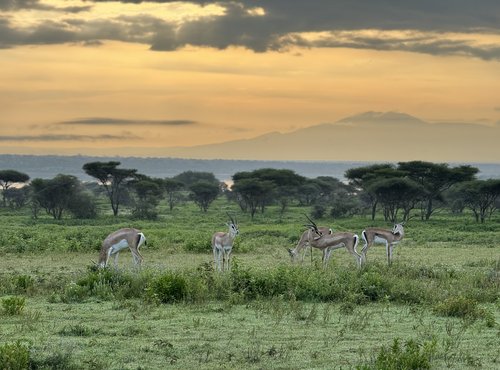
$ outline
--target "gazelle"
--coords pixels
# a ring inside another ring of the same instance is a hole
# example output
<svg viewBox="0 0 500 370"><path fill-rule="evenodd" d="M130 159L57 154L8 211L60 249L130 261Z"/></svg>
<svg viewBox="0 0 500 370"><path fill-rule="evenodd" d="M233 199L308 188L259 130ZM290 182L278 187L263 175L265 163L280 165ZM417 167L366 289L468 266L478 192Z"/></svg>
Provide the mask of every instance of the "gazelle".
<svg viewBox="0 0 500 370"><path fill-rule="evenodd" d="M230 268L230 259L234 240L239 233L239 229L236 221L229 215L230 221L227 225L230 231L226 232L217 232L213 234L212 239L212 246L215 264L218 271L229 270Z"/></svg>
<svg viewBox="0 0 500 370"><path fill-rule="evenodd" d="M333 233L332 229L327 227L317 227L317 229L311 228L304 231L301 236L298 243L294 249L288 249L293 262L302 250L303 250L301 261L303 261L308 247L312 247L310 241L319 239L324 235L329 235Z"/></svg>
<svg viewBox="0 0 500 370"><path fill-rule="evenodd" d="M293 261L304 247L308 246L316 248L323 251L322 261L325 266L327 265L332 251L344 247L355 257L357 265L361 266L361 256L356 250L359 240L358 235L348 232L339 232L333 233L331 229L326 227L317 227L315 223L308 218L312 225L305 225L310 228L303 233L295 249L288 249L290 255Z"/></svg>
<svg viewBox="0 0 500 370"><path fill-rule="evenodd" d="M368 228L364 229L362 233L362 237L365 243L362 249L361 254L362 255L361 262L364 263L366 262L366 255L370 247L374 244L385 244L386 248L386 253L389 266L392 262L392 255L394 247L397 244L403 239L404 235L404 222L395 224L391 230L380 228Z"/></svg>
<svg viewBox="0 0 500 370"><path fill-rule="evenodd" d="M143 260L143 258L139 251L139 247L144 244L146 246L146 239L143 233L139 230L132 228L123 228L108 235L103 242L102 245L99 258L98 267L107 267L110 256L114 255L114 266L117 267L118 263L118 256L120 251L124 249L129 248L132 254L133 259L135 266L140 266Z"/></svg>

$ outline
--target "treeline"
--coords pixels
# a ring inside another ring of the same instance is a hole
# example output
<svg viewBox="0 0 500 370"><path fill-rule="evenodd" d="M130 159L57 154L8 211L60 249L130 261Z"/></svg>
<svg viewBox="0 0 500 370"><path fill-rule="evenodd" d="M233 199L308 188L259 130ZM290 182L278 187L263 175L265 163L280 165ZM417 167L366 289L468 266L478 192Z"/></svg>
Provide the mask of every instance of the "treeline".
<svg viewBox="0 0 500 370"><path fill-rule="evenodd" d="M44 211L55 219L60 219L68 214L76 218L94 218L98 216L98 199L105 199L116 217L124 207L131 211L132 217L143 219L158 219L160 202L164 200L169 210L188 201L193 202L205 213L216 198L223 196L236 204L253 218L257 212L264 213L269 205L278 206L281 218L290 205L311 206L311 217L318 218L328 215L334 218L348 217L359 214L370 214L373 220L377 214L382 214L385 220L394 222L416 217L427 221L436 213L445 209L454 213L460 213L469 208L477 222L485 222L500 206L500 179L481 180L477 179L478 168L467 165L452 167L448 165L419 161L401 162L397 164L378 164L353 168L346 171L347 184L331 176L306 178L289 169L264 168L251 171L236 172L232 177L232 186L217 180L212 172L187 171L170 178L153 178L139 173L137 169L120 168L120 161L105 162L91 162L84 164L82 170L97 181L83 184L76 176L60 174L51 179L34 178L30 181L29 175L15 170L0 170L0 183L3 207L19 208L30 207L34 218Z"/></svg>

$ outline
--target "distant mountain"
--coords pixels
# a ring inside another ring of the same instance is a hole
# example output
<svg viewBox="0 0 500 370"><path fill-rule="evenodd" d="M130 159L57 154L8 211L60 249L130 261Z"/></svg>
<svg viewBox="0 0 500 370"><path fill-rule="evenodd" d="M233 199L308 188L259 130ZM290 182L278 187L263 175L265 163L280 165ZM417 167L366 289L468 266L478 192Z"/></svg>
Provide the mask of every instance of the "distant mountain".
<svg viewBox="0 0 500 370"><path fill-rule="evenodd" d="M368 112L345 118L333 123L325 123L287 133L272 133L249 139L224 142L217 144L187 147L163 148L162 155L187 158L242 159L271 160L371 161L396 161L419 160L446 162L487 162L500 163L500 151L497 146L500 139L500 125L491 126L461 123L430 123L404 113L392 112Z"/></svg>

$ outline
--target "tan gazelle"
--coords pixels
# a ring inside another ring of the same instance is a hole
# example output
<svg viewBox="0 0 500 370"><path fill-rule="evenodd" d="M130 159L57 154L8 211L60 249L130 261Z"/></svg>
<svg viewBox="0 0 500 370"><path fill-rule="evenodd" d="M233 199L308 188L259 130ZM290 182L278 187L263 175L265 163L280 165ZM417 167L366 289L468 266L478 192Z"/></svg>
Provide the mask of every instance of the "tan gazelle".
<svg viewBox="0 0 500 370"><path fill-rule="evenodd" d="M294 249L288 249L288 250L293 262L303 248L308 246L322 250L323 254L322 259L324 265L327 265L332 251L344 247L355 257L357 265L360 266L361 262L361 256L356 250L359 240L358 235L348 232L338 232L334 233L330 228L324 227L318 227L310 218L306 216L311 223L312 224L304 225L310 229L304 231L297 245Z"/></svg>
<svg viewBox="0 0 500 370"><path fill-rule="evenodd" d="M392 262L392 257L394 246L402 240L404 236L404 222L402 223L397 223L393 226L392 230L374 227L364 229L362 233L362 237L365 243L361 251L361 262L364 263L366 262L366 255L370 247L374 244L385 244L386 248L386 253L389 266Z"/></svg>
<svg viewBox="0 0 500 370"><path fill-rule="evenodd" d="M103 242L100 253L98 265L100 267L105 267L108 265L109 259L114 254L114 266L117 268L119 252L124 249L129 248L132 254L133 259L135 266L140 266L143 260L143 258L139 251L139 247L146 244L146 239L143 233L139 230L132 228L122 228L108 235Z"/></svg>
<svg viewBox="0 0 500 370"><path fill-rule="evenodd" d="M215 266L218 271L229 270L230 268L230 261L234 240L239 233L239 229L237 223L233 217L228 214L230 221L227 225L229 229L228 232L217 232L213 234L212 239L212 246L214 258Z"/></svg>

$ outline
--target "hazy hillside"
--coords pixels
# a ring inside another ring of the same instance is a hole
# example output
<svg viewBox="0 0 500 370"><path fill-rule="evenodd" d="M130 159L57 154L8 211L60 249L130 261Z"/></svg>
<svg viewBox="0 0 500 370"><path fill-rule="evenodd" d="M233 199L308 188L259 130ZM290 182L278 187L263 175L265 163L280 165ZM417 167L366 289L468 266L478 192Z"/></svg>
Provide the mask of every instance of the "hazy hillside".
<svg viewBox="0 0 500 370"><path fill-rule="evenodd" d="M447 162L486 162L482 158L489 158L487 162L500 163L500 151L497 144L500 139L500 125L489 126L470 123L431 123L403 113L389 112L384 113L374 112L367 112L354 116L345 118L336 122L317 125L287 133L271 133L251 139L233 141L201 146L162 149L162 155L185 158L233 158L237 159L310 160L369 161L375 158L380 160L393 162L415 160L435 161L438 157Z"/></svg>
<svg viewBox="0 0 500 370"><path fill-rule="evenodd" d="M43 156L21 155L0 155L0 169L15 169L26 173L32 178L50 178L60 173L75 175L84 181L92 179L83 172L82 167L84 163L95 161L120 161L123 168L137 168L140 173L159 178L171 177L188 170L197 171L206 171L214 173L219 180L229 180L235 172L252 170L265 167L290 169L304 176L312 178L319 176L331 176L342 179L346 170L350 168L366 165L374 162L338 162L328 161L323 162L274 161L213 160L184 159L176 158L150 158L128 157L101 157L79 156ZM480 178L500 178L500 164L485 164L471 163L480 169Z"/></svg>

